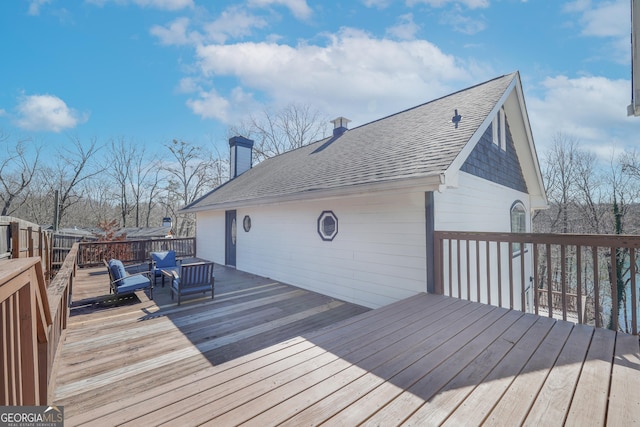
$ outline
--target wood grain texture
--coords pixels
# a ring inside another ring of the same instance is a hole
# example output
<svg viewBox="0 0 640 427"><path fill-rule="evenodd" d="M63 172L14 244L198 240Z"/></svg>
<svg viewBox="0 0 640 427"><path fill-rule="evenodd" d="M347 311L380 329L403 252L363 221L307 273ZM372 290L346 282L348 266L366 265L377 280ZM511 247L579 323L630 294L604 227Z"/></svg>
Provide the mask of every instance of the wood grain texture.
<svg viewBox="0 0 640 427"><path fill-rule="evenodd" d="M85 302L74 307L58 372L55 403L65 405L66 425L293 425L456 425L631 425L640 419L637 391L640 387L640 347L637 337L438 295L420 294L372 311L267 279L217 266L216 279L221 288L213 302L207 296L178 306L164 303L160 287L153 302L138 292L136 302L107 308L87 303L91 291L82 287L94 287L94 298L109 288L105 276L82 270L78 273L76 289L85 296Z"/></svg>

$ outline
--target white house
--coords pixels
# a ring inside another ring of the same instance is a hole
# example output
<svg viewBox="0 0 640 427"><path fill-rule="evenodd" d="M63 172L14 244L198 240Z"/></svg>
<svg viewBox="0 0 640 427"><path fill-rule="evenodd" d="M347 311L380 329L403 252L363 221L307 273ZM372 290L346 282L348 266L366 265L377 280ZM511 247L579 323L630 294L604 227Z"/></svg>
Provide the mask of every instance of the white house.
<svg viewBox="0 0 640 427"><path fill-rule="evenodd" d="M196 239L198 256L248 272L268 277L351 302L374 308L433 288L432 246L434 230L478 231L530 231L531 212L546 207L547 202L523 96L518 72L503 76L347 131L345 118L335 119L334 136L250 166L252 141L239 137L230 139L232 179L182 210L196 213L197 223Z"/></svg>

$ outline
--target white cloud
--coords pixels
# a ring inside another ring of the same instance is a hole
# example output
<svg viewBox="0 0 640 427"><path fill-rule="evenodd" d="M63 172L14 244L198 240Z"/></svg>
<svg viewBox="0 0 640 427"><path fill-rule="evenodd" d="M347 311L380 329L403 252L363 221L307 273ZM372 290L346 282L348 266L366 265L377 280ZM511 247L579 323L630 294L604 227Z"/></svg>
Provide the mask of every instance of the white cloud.
<svg viewBox="0 0 640 427"><path fill-rule="evenodd" d="M590 36L605 37L629 37L630 31L630 9L629 2L625 0L617 0L613 2L603 2L592 8L584 10L581 21L583 25L582 34Z"/></svg>
<svg viewBox="0 0 640 427"><path fill-rule="evenodd" d="M373 7L380 9L384 9L391 5L392 0L362 0L363 5L370 8Z"/></svg>
<svg viewBox="0 0 640 427"><path fill-rule="evenodd" d="M187 32L190 22L189 18L183 17L179 17L166 26L155 25L150 29L150 33L158 38L163 45L183 45L197 43L201 40L201 36L196 32Z"/></svg>
<svg viewBox="0 0 640 427"><path fill-rule="evenodd" d="M566 75L546 78L542 83L542 97L528 96L527 104L536 145L543 150L551 144L553 136L559 132L575 136L588 148L601 155L612 146L637 146L640 133L640 121L633 117L627 117L626 108L630 100L630 82L626 80L614 80L598 76L570 79Z"/></svg>
<svg viewBox="0 0 640 427"><path fill-rule="evenodd" d="M16 121L18 126L23 129L33 131L43 131L60 132L63 130L73 128L79 124L85 122L89 117L85 114L80 114L74 110L69 108L64 101L55 96L49 95L32 95L22 97L16 109L18 116Z"/></svg>
<svg viewBox="0 0 640 427"><path fill-rule="evenodd" d="M231 91L229 99L219 95L215 89L207 91L200 91L198 99L188 99L186 103L189 108L196 114L206 119L214 119L228 124L238 120L240 116L251 108L256 106L251 94L246 93L242 88L237 87Z"/></svg>
<svg viewBox="0 0 640 427"><path fill-rule="evenodd" d="M249 5L256 7L268 7L272 5L280 5L285 7L289 9L294 16L299 19L304 20L310 18L312 14L312 10L307 4L306 0L249 0Z"/></svg>
<svg viewBox="0 0 640 427"><path fill-rule="evenodd" d="M630 8L628 0L621 0L605 1L595 4L588 0L577 0L566 5L564 9L567 12L580 15L578 21L581 27L581 35L591 37L607 38L611 40L602 54L616 62L623 63L628 63L630 59Z"/></svg>
<svg viewBox="0 0 640 427"><path fill-rule="evenodd" d="M413 19L413 14L409 13L401 16L398 19L398 24L394 26L387 29L386 32L389 35L397 39L404 40L410 40L415 39L417 33L420 29L420 26L415 23Z"/></svg>
<svg viewBox="0 0 640 427"><path fill-rule="evenodd" d="M267 26L267 22L262 18L249 14L244 10L237 7L232 7L222 12L220 16L214 21L208 24L204 27L209 39L217 43L225 43L228 38L239 38L251 35L253 28L263 28Z"/></svg>
<svg viewBox="0 0 640 427"><path fill-rule="evenodd" d="M211 91L205 92L201 92L198 99L189 99L186 103L189 108L196 114L203 118L207 118L219 120L225 123L228 122L228 111L230 107L229 101L225 98L221 96L213 89Z"/></svg>
<svg viewBox="0 0 640 427"><path fill-rule="evenodd" d="M454 30L464 34L473 35L483 31L486 27L484 20L471 18L462 14L458 11L453 11L451 12L443 13L440 20L444 24L451 26Z"/></svg>
<svg viewBox="0 0 640 427"><path fill-rule="evenodd" d="M196 79L191 77L186 77L181 79L175 91L178 93L194 93L200 90L200 86Z"/></svg>
<svg viewBox="0 0 640 427"><path fill-rule="evenodd" d="M420 4L426 4L432 7L443 7L448 4L463 5L471 9L482 8L487 8L489 5L489 0L407 0L407 5L411 7Z"/></svg>
<svg viewBox="0 0 640 427"><path fill-rule="evenodd" d="M477 83L479 78L488 77L480 71L473 76L453 56L444 54L439 48L424 40L406 41L399 42L386 39L376 39L363 32L344 28L339 34L328 36L328 44L324 46L303 44L294 47L272 43L240 43L229 45L210 45L197 47L197 55L203 76L207 78L222 77L234 77L246 88L264 93L267 99L278 104L293 102L312 102L320 109L330 114L350 115L351 119L369 120L422 103L462 87L467 83ZM347 111L335 111L338 107Z"/></svg>
<svg viewBox="0 0 640 427"><path fill-rule="evenodd" d="M173 11L188 8L193 8L194 4L193 0L84 0L88 3L102 7L109 2L113 2L117 4L123 5L131 3L135 4L141 7Z"/></svg>
<svg viewBox="0 0 640 427"><path fill-rule="evenodd" d="M31 0L29 6L28 11L28 15L37 16L40 12L40 8L45 5L51 3L51 0Z"/></svg>

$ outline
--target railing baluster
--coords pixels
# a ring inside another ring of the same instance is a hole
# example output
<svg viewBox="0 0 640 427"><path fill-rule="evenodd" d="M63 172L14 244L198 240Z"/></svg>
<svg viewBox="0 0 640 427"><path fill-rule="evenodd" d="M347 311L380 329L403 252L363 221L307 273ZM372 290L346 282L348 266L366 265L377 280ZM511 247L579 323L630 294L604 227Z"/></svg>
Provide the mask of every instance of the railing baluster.
<svg viewBox="0 0 640 427"><path fill-rule="evenodd" d="M514 306L514 293L513 284L514 280L513 273L513 242L509 241L508 244L508 249L509 271L509 295L510 309L513 310Z"/></svg>
<svg viewBox="0 0 640 427"><path fill-rule="evenodd" d="M611 267L611 278L610 280L611 284L612 322L612 327L614 331L618 331L618 301L617 278L617 248L613 247L610 247Z"/></svg>
<svg viewBox="0 0 640 427"><path fill-rule="evenodd" d="M452 239L448 239L448 264L449 292L449 296L453 296L453 292L452 263Z"/></svg>
<svg viewBox="0 0 640 427"><path fill-rule="evenodd" d="M631 297L631 302L632 332L633 336L638 334L637 304L636 276L636 263L635 248L631 247L629 250L630 264L630 275Z"/></svg>
<svg viewBox="0 0 640 427"><path fill-rule="evenodd" d="M547 243L546 246L547 271L547 285L548 291L547 290L548 307L548 317L553 318L553 307L552 294L553 290L552 285L552 279L551 256L551 244Z"/></svg>
<svg viewBox="0 0 640 427"><path fill-rule="evenodd" d="M477 296L477 301L481 303L481 285L480 256L480 240L479 237L476 241L476 274Z"/></svg>
<svg viewBox="0 0 640 427"><path fill-rule="evenodd" d="M563 320L567 321L567 314L566 281L566 246L562 244L560 248L561 254L560 256L561 260L561 296L562 312L562 316Z"/></svg>
<svg viewBox="0 0 640 427"><path fill-rule="evenodd" d="M461 261L460 240L456 238L456 242L457 270L458 294L458 298L462 299L462 295L461 274Z"/></svg>
<svg viewBox="0 0 640 427"><path fill-rule="evenodd" d="M488 304L491 304L491 279L490 252L490 241L486 239L486 253L485 251L486 258L487 280L487 298Z"/></svg>
<svg viewBox="0 0 640 427"><path fill-rule="evenodd" d="M576 276L577 282L577 305L578 323L581 324L585 323L583 318L582 295L582 259L581 255L582 251L582 246L577 244L576 249L576 268L577 272Z"/></svg>
<svg viewBox="0 0 640 427"><path fill-rule="evenodd" d="M525 295L526 291L525 274L525 256L524 258L525 250L525 245L524 241L520 241L520 249L521 283L521 311L526 312L526 300Z"/></svg>
<svg viewBox="0 0 640 427"><path fill-rule="evenodd" d="M470 275L470 243L469 239L465 239L466 245L466 272L467 290L468 300L472 300L471 296Z"/></svg>
<svg viewBox="0 0 640 427"><path fill-rule="evenodd" d="M539 263L539 255L538 244L534 242L533 247L533 253L534 259L533 263L534 277L534 283L532 289L534 300L534 312L537 316L539 313L539 295L538 291L539 275L538 267Z"/></svg>
<svg viewBox="0 0 640 427"><path fill-rule="evenodd" d="M498 241L496 241L496 245L497 253L496 251L497 261L497 268L498 290L498 306L501 307L503 306L502 295L502 280L501 257L501 243Z"/></svg>
<svg viewBox="0 0 640 427"><path fill-rule="evenodd" d="M598 253L598 246L592 246L593 270L594 301L594 312L596 327L601 327L600 311L599 296L599 292Z"/></svg>

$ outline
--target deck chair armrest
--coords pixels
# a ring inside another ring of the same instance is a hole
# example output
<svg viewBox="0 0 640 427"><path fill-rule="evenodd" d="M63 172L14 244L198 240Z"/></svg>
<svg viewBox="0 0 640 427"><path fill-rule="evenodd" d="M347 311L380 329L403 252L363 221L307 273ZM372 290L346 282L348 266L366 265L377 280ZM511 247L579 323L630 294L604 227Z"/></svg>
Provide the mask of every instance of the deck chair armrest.
<svg viewBox="0 0 640 427"><path fill-rule="evenodd" d="M150 276L150 272L148 272L144 271L146 272L141 272L130 274L129 274L125 277L118 279L112 281L112 283L116 284L130 277L140 276L138 275L146 276L148 279Z"/></svg>

